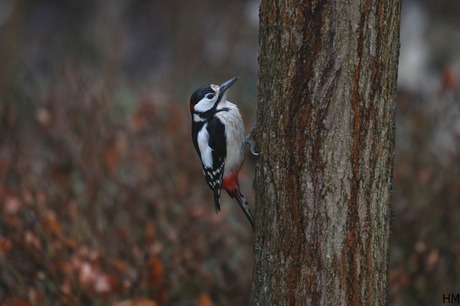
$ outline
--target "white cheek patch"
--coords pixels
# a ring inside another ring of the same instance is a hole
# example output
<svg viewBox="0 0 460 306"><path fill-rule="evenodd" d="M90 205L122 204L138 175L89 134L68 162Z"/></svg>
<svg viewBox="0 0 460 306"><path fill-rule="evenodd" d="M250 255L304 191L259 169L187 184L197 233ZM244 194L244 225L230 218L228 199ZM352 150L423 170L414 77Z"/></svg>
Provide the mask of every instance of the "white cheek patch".
<svg viewBox="0 0 460 306"><path fill-rule="evenodd" d="M194 110L198 112L205 112L209 110L213 107L214 103L214 100L209 100L205 98L204 98L201 100L195 105Z"/></svg>
<svg viewBox="0 0 460 306"><path fill-rule="evenodd" d="M194 107L195 112L205 112L211 109L217 101L220 89L218 85L211 84L210 86L211 88L214 92L214 97L211 99L206 98L206 96L201 99Z"/></svg>
<svg viewBox="0 0 460 306"><path fill-rule="evenodd" d="M212 152L212 148L209 147L209 134L206 128L208 124L205 124L198 134L197 139L198 144L201 156L201 158L202 162L205 167L212 168L213 163Z"/></svg>

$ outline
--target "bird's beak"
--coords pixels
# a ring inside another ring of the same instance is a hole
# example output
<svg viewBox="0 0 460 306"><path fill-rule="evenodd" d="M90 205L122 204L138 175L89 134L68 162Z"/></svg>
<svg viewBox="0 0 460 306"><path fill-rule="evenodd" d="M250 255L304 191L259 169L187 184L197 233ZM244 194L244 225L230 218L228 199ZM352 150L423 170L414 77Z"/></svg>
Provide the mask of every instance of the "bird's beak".
<svg viewBox="0 0 460 306"><path fill-rule="evenodd" d="M219 86L220 90L220 96L223 96L226 91L231 87L231 85L237 81L239 77L235 77L233 78L228 80L223 83Z"/></svg>

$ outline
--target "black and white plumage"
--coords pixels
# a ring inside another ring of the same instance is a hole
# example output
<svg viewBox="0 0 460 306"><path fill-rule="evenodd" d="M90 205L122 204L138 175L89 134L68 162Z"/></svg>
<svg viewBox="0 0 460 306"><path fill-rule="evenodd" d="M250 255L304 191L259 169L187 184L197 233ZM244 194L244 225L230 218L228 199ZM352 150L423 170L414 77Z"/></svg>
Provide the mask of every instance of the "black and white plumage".
<svg viewBox="0 0 460 306"><path fill-rule="evenodd" d="M226 100L227 89L239 78L235 77L219 85L209 84L198 88L192 95L190 101L190 109L192 117L192 137L195 148L200 158L207 184L214 193L214 199L216 212L220 212L220 199L221 189L224 188L231 197L235 198L251 224L254 228L254 221L249 209L249 205L239 189L238 174L242 164L244 155L243 154L245 144L244 127L242 118L236 105Z"/></svg>

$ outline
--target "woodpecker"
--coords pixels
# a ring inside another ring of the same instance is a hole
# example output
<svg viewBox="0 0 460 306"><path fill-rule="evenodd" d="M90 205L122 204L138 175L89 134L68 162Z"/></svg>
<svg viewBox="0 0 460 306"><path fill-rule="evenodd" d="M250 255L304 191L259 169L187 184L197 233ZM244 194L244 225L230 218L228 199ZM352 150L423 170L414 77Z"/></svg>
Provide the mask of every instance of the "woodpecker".
<svg viewBox="0 0 460 306"><path fill-rule="evenodd" d="M219 85L210 84L200 87L191 95L190 102L190 110L192 117L192 138L194 146L200 158L205 178L208 186L214 193L214 201L216 213L220 212L220 197L222 187L227 192L230 197L235 199L254 229L254 219L250 211L248 203L240 191L238 178L238 174L241 168L244 156L245 138L243 121L237 106L227 100L227 91L238 79L238 77L234 77Z"/></svg>

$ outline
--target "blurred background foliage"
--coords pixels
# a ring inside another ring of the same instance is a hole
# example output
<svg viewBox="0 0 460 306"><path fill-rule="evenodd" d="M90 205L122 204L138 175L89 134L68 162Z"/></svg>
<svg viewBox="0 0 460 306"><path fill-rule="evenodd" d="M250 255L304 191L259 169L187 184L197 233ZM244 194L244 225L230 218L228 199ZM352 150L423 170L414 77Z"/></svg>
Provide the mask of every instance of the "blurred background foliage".
<svg viewBox="0 0 460 306"><path fill-rule="evenodd" d="M257 66L258 0L225 1L158 1L134 0L116 1L0 0L0 305L112 305L116 306L183 305L244 305L248 303L252 273L252 235L249 224L234 203L225 195L222 213L215 216L211 194L205 184L190 138L189 96L194 89L207 82L220 82L237 75L241 78L229 96L240 106L248 130L255 120ZM460 112L458 80L460 76L460 25L458 21L460 5L457 1L407 1L403 7L394 183L393 220L391 247L390 298L392 305L431 305L442 303L442 293L460 293ZM253 204L253 163L248 157L240 178L243 191Z"/></svg>

